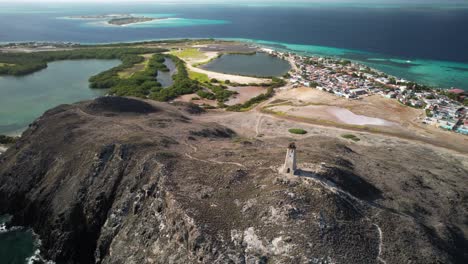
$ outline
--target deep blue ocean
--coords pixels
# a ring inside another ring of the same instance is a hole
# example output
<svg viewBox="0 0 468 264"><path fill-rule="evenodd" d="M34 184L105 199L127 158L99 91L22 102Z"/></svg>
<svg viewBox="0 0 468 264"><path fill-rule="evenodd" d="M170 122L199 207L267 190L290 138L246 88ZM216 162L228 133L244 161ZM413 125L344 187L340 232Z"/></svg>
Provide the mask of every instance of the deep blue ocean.
<svg viewBox="0 0 468 264"><path fill-rule="evenodd" d="M82 42L86 43L128 41L163 38L202 38L206 37L255 39L297 44L325 46L365 51L406 58L411 58L468 62L468 8L406 8L402 7L386 8L326 5L276 6L188 5L159 5L155 4L137 5L27 5L0 7L0 41L6 42L11 41L44 40ZM84 27L82 21L64 21L55 18L71 15L110 14L108 13L139 13L170 14L180 18L222 21L226 24L208 23L203 25L156 27L137 28L127 27Z"/></svg>
<svg viewBox="0 0 468 264"><path fill-rule="evenodd" d="M231 38L248 40L295 51L312 54L350 58L402 78L444 88L459 87L468 90L468 1L467 4L435 5L382 5L338 4L227 4L223 5L207 4L192 5L186 4L28 4L15 5L0 3L0 42L29 41L66 41L86 43L126 42L144 40L176 38ZM167 20L124 27L107 26L97 21L66 19L67 16L81 15L112 14L123 13L172 18Z"/></svg>

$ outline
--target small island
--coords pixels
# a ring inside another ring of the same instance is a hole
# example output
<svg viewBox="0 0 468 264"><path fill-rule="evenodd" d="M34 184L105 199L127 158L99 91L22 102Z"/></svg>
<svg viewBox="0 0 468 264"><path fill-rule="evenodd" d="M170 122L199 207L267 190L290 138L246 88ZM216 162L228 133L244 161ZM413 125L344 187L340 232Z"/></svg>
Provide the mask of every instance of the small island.
<svg viewBox="0 0 468 264"><path fill-rule="evenodd" d="M106 23L111 25L122 26L138 23L150 22L150 21L166 19L168 18L153 18L141 16L136 16L129 14L110 14L106 15L93 15L75 16L71 16L66 18L75 19L92 19L107 20Z"/></svg>
<svg viewBox="0 0 468 264"><path fill-rule="evenodd" d="M130 24L146 22L157 20L156 18L140 17L125 17L123 18L114 18L108 21L107 23L113 25L122 26Z"/></svg>

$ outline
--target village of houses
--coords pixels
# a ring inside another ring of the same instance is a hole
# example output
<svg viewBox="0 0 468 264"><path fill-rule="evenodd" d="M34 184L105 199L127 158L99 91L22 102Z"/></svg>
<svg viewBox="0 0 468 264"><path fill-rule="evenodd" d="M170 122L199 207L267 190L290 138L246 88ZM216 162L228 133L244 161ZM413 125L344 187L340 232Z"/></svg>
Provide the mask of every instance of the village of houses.
<svg viewBox="0 0 468 264"><path fill-rule="evenodd" d="M454 88L449 90L436 90L401 79L396 78L362 65L354 63L350 61L318 57L307 57L289 53L283 53L270 50L266 50L273 55L282 57L291 62L293 69L288 77L291 83L295 86L303 86L315 88L324 91L349 99L358 100L364 96L377 94L387 98L397 100L401 103L410 107L425 109L426 113L426 117L422 122L428 125L433 125L443 129L453 131L461 134L468 135L468 122L467 109L465 105L468 100L468 93L463 90Z"/></svg>

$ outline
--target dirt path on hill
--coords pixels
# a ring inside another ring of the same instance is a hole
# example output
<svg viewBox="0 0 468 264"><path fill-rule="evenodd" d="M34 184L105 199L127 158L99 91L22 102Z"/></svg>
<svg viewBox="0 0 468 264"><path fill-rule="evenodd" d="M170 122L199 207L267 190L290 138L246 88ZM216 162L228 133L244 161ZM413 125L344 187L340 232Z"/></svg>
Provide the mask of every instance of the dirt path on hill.
<svg viewBox="0 0 468 264"><path fill-rule="evenodd" d="M203 159L197 158L188 153L185 153L185 156L192 160L196 160L202 162L209 163L222 164L233 165L246 169L246 166L242 164L235 162L225 162L212 159ZM187 142L183 143L188 146L192 149L194 153L197 152L198 152L198 148L195 146Z"/></svg>

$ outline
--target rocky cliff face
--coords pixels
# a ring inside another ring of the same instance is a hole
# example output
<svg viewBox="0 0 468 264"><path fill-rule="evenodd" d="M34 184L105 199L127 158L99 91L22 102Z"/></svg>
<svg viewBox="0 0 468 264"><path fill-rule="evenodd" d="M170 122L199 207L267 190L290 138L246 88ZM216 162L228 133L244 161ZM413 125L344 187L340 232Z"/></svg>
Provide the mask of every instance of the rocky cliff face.
<svg viewBox="0 0 468 264"><path fill-rule="evenodd" d="M363 146L346 146L334 139L316 136L298 142L299 176L289 176L278 173L289 139L260 140L244 139L231 130L216 124L196 121L201 109L192 106L149 103L133 99L108 97L72 105L63 105L49 111L31 125L17 144L0 157L0 212L13 214L15 224L32 226L42 239L44 255L58 263L435 263L467 263L466 186L468 172L458 160L425 151L425 157L415 158L421 149L402 149L404 154Z"/></svg>

